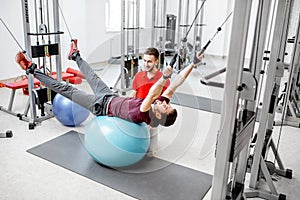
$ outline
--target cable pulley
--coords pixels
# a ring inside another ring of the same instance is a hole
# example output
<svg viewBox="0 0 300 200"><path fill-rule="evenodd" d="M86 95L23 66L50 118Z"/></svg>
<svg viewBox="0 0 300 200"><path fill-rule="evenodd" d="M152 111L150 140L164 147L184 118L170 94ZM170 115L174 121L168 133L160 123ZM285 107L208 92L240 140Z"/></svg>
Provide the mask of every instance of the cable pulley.
<svg viewBox="0 0 300 200"><path fill-rule="evenodd" d="M216 32L211 38L204 46L199 53L199 55L203 54L209 45L220 31L222 30L222 28L224 25L228 20L232 14L232 12L230 12L230 13L226 18L221 25L221 26L218 27Z"/></svg>

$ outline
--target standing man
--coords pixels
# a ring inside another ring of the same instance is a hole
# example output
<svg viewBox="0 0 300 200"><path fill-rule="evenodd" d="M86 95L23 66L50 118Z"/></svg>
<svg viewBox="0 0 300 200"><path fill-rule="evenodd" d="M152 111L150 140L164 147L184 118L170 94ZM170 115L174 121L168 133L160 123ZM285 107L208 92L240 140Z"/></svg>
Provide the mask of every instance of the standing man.
<svg viewBox="0 0 300 200"><path fill-rule="evenodd" d="M163 74L162 73L158 68L160 52L155 48L151 47L146 49L144 53L143 62L144 60L144 66L143 70L137 73L136 74L134 78L132 86L133 92L133 97L138 98L144 98L147 96L151 86L161 78ZM150 138L150 147L149 147L147 155L149 156L153 156L156 152L158 147L158 133L157 128L154 128L149 126ZM164 86L162 92L163 93L170 84L170 80L167 80L167 81Z"/></svg>
<svg viewBox="0 0 300 200"><path fill-rule="evenodd" d="M152 85L159 80L162 76L162 72L158 69L159 59L159 51L155 48L150 47L152 48L147 48L145 52L144 53L144 59L143 57L144 62L144 66L143 70L137 73L136 74L133 81L132 85L133 93L133 97L140 98L145 98L147 95ZM163 93L170 84L170 80L167 80L166 84L164 85L163 89Z"/></svg>

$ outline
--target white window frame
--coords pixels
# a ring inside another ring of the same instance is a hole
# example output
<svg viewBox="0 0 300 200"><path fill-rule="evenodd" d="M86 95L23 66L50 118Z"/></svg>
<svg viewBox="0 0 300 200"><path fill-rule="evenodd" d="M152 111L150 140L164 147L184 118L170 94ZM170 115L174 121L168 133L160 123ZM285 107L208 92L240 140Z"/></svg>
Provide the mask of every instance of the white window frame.
<svg viewBox="0 0 300 200"><path fill-rule="evenodd" d="M106 31L109 32L120 32L121 30L121 1L123 0L107 0L105 3L105 21ZM146 27L145 26L145 1L147 0L140 0L140 11L139 16L140 14L140 19L139 24L140 22L140 28Z"/></svg>

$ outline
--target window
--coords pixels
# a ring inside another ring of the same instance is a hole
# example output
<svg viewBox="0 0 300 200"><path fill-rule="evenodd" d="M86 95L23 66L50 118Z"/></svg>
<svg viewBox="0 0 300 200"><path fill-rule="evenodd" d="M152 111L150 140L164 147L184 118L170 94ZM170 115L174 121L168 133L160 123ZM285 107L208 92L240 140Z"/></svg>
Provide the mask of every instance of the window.
<svg viewBox="0 0 300 200"><path fill-rule="evenodd" d="M106 30L110 32L120 31L121 29L121 19L122 21L121 10L122 0L107 0L105 4L105 20ZM132 27L132 23L135 22L135 10L134 10L136 1L140 1L140 14L139 12L140 17L139 24L140 22L140 27L145 27L145 0L125 0L125 8L126 6L125 12L126 20L130 19L129 22L129 26ZM128 15L128 8L130 9L129 16Z"/></svg>

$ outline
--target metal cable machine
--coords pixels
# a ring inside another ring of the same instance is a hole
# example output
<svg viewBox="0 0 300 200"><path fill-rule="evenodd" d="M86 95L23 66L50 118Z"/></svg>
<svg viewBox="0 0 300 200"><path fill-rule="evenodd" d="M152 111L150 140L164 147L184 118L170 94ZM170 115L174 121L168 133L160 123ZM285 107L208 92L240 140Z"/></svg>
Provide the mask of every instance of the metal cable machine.
<svg viewBox="0 0 300 200"><path fill-rule="evenodd" d="M284 90L278 100L277 110L282 113L282 120L278 121L275 121L275 125L288 125L300 128L300 66L299 62L300 58L300 15L298 15L298 21L296 30L295 35L293 38L287 40L287 42L293 44L293 48L291 56L291 62L287 67L289 72L289 76L288 80L285 84Z"/></svg>
<svg viewBox="0 0 300 200"><path fill-rule="evenodd" d="M166 55L172 55L175 51L175 41L176 27L176 23L177 17L173 14L167 14L167 24L166 37L165 50Z"/></svg>
<svg viewBox="0 0 300 200"><path fill-rule="evenodd" d="M287 33L289 25L291 6L292 1L288 0L284 1L277 1L275 5L277 10L274 25L274 32L269 59L269 64L264 93L263 102L257 135L253 158L253 162L251 167L250 188L247 192L247 197L257 197L266 198L271 200L280 199L286 199L286 195L278 193L272 179L271 174L273 173L288 178L292 178L292 169L285 169L277 151L275 144L272 139L272 135L273 129L276 106L278 99L279 89L285 66L284 61L285 51L287 40ZM275 156L275 160L280 168L276 168L274 163L274 170L269 170L268 166L269 162L267 162L268 152L270 147ZM260 191L258 188L259 182L262 178L266 181L269 191L267 192Z"/></svg>
<svg viewBox="0 0 300 200"><path fill-rule="evenodd" d="M257 13L255 32L249 67L243 69L245 52L251 7L252 1L235 1L234 11L234 15L227 68L226 80L224 85L225 89L222 108L220 129L218 135L215 168L212 190L212 195L211 199L244 199L254 197L259 197L269 199L284 199L287 197L283 194L278 194L274 186L267 166L261 151L265 147L264 143L266 134L267 120L270 114L268 111L273 90L275 74L279 72L280 68L278 66L282 60L280 55L284 55L285 31L287 24L289 1L278 1L275 25L270 59L270 63L264 96L264 102L261 116L259 126L261 130L257 134L257 141L255 145L255 153L251 169L251 178L249 188L245 190L245 176L249 166L249 155L255 123L257 115L257 95L261 88L257 87L260 80L264 50L267 35L266 28L268 25L271 1L259 1ZM270 190L266 192L258 188L257 184L261 177L262 173ZM291 171L285 170L281 165L280 175L289 176Z"/></svg>
<svg viewBox="0 0 300 200"><path fill-rule="evenodd" d="M164 65L165 57L166 35L167 28L166 19L167 21L166 10L166 1L164 0L159 0L161 1L156 0L152 0L152 20L151 39L151 43L152 47L156 47L159 51L160 53L158 69L163 69Z"/></svg>
<svg viewBox="0 0 300 200"><path fill-rule="evenodd" d="M202 46L203 34L203 26L205 26L205 24L203 24L204 14L204 7L200 10L200 15L197 19L196 17L196 22L194 26L194 32L193 39L194 43L192 51L192 55L195 55L197 51L198 52L201 51ZM199 7L200 4L201 6L204 0L196 0L195 9L195 15L197 14ZM201 64L205 65L206 64L205 62L201 62ZM198 3L201 2L201 4ZM204 6L206 5L202 5Z"/></svg>
<svg viewBox="0 0 300 200"><path fill-rule="evenodd" d="M177 36L177 45L178 57L176 67L175 67L177 71L179 71L186 67L191 62L189 61L190 53L187 38L184 38L190 26L188 20L189 22L189 10L190 0L184 0L186 1L179 0L178 11L178 15ZM181 11L184 10L183 12Z"/></svg>
<svg viewBox="0 0 300 200"><path fill-rule="evenodd" d="M244 185L245 175L247 159L250 140L251 139L255 122L256 113L252 110L247 108L248 102L252 102L256 100L257 85L257 81L251 72L243 70L248 29L251 10L251 1L247 0L240 1L235 1L233 13L232 29L231 34L229 53L227 64L227 71L224 88L224 94L221 115L220 130L219 128L215 157L216 157L214 174L211 194L211 199L244 199ZM229 180L230 168L231 170L231 176Z"/></svg>
<svg viewBox="0 0 300 200"><path fill-rule="evenodd" d="M38 67L41 67L44 73L52 72L52 65L55 64L56 68L57 78L60 82L62 80L61 73L62 75L60 49L60 34L64 33L60 31L59 20L59 9L58 0L54 0L50 1L46 0L35 0L31 1L25 0L21 0L22 8L23 23L24 35L25 49L29 58L37 60ZM34 76L30 73L28 76L28 89L29 97L27 109L25 110L24 115L19 115L20 120L29 121L29 129L33 129L38 123L49 118L53 117L52 113L46 112L48 109L44 107L44 102L51 100L50 90L46 91L48 98L42 100L38 95L39 91L34 88ZM31 22L30 10L31 6L34 7L34 17ZM41 110L40 116L38 116L36 107L38 102L38 105ZM36 27L33 32L31 24ZM26 115L30 109L30 116ZM34 45L32 41L36 41ZM39 93L43 93L41 89Z"/></svg>
<svg viewBox="0 0 300 200"><path fill-rule="evenodd" d="M138 71L139 57L139 45L140 25L139 21L140 17L139 15L140 9L140 0L122 0L121 9L121 71L118 79L114 87L124 95L126 94L126 92L131 90L131 81L133 80L134 76ZM116 86L120 81L120 89L116 88Z"/></svg>

